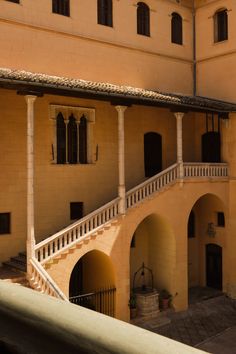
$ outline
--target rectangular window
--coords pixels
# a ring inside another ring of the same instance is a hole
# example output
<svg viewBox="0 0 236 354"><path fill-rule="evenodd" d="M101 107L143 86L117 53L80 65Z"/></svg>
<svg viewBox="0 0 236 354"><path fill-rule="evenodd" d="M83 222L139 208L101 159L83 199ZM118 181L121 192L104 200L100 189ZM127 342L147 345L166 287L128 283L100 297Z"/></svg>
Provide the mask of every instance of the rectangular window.
<svg viewBox="0 0 236 354"><path fill-rule="evenodd" d="M52 3L52 12L55 13L66 16L70 16L70 5L69 0L53 0Z"/></svg>
<svg viewBox="0 0 236 354"><path fill-rule="evenodd" d="M18 3L19 5L20 1L21 0L5 0L7 1L15 3Z"/></svg>
<svg viewBox="0 0 236 354"><path fill-rule="evenodd" d="M83 202L71 202L70 205L70 219L72 220L81 219L83 216Z"/></svg>
<svg viewBox="0 0 236 354"><path fill-rule="evenodd" d="M217 226L221 227L225 227L225 220L224 213L222 212L217 212Z"/></svg>
<svg viewBox="0 0 236 354"><path fill-rule="evenodd" d="M8 212L6 213L0 213L0 234L10 234L10 213Z"/></svg>

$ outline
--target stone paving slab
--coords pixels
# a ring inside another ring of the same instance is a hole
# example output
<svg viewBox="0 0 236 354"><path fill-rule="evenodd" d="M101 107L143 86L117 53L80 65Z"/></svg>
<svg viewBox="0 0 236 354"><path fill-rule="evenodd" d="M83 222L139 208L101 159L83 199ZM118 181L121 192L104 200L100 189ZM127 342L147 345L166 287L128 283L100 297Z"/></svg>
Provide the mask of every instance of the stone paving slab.
<svg viewBox="0 0 236 354"><path fill-rule="evenodd" d="M196 346L197 348L208 352L214 354L235 354L236 352L236 326L233 327L228 329L227 329L216 336L207 340L203 343L199 345Z"/></svg>
<svg viewBox="0 0 236 354"><path fill-rule="evenodd" d="M219 334L223 332L229 328L236 327L236 300L233 300L224 295L222 295L215 298L196 303L190 306L188 310L180 312L170 312L166 315L170 320L171 322L162 326L154 327L147 321L146 323L142 323L142 327L159 334L191 346L196 346L210 338L214 338ZM200 348L209 351L209 348ZM236 353L236 350L232 352L230 354Z"/></svg>

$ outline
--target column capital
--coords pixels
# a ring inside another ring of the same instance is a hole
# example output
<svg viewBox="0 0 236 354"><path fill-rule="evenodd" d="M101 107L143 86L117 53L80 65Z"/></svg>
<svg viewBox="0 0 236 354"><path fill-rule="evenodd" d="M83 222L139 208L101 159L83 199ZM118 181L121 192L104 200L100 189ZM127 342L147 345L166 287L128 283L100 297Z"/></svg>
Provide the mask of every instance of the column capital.
<svg viewBox="0 0 236 354"><path fill-rule="evenodd" d="M32 103L36 100L37 96L33 95L26 95L24 96L27 103L29 102L33 102Z"/></svg>
<svg viewBox="0 0 236 354"><path fill-rule="evenodd" d="M115 105L115 109L119 112L117 113L124 113L125 111L128 107L126 106L117 105L116 107Z"/></svg>
<svg viewBox="0 0 236 354"><path fill-rule="evenodd" d="M185 113L183 112L174 112L174 114L177 120L178 119L182 119L183 118Z"/></svg>

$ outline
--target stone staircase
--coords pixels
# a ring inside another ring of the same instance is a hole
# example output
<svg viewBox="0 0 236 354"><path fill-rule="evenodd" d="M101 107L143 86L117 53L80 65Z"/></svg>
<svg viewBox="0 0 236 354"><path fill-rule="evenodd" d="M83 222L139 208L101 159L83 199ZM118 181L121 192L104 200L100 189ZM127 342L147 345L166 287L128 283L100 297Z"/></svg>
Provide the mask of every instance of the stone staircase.
<svg viewBox="0 0 236 354"><path fill-rule="evenodd" d="M21 285L21 286L30 287L30 285L26 275L26 253L24 252L20 252L17 257L13 257L8 261L4 262L2 266L0 268L0 278L1 280Z"/></svg>
<svg viewBox="0 0 236 354"><path fill-rule="evenodd" d="M228 168L227 164L186 163L182 165L175 164L128 191L125 197L126 215L119 214L119 208L120 198L115 199L67 227L35 245L34 249L35 253L31 260L31 267L30 282L31 286L37 290L62 299L67 300L66 296L63 294L53 280L46 271L51 265L60 261L60 260L97 237L102 237L103 233L119 223L123 216L128 218L129 210L150 199L154 198L159 193L163 192L177 182L193 178L227 179L228 175ZM13 257L9 262L5 262L5 266L25 271L25 254L21 253L17 257Z"/></svg>
<svg viewBox="0 0 236 354"><path fill-rule="evenodd" d="M26 253L24 252L20 252L17 257L12 257L9 261L3 262L3 266L8 268L17 270L26 273Z"/></svg>

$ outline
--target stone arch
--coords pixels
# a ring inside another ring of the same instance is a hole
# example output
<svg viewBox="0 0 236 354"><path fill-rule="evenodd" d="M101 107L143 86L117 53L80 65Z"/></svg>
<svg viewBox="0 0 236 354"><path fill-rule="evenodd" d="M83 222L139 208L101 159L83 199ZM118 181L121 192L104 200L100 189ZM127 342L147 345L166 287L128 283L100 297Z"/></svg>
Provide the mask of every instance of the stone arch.
<svg viewBox="0 0 236 354"><path fill-rule="evenodd" d="M71 273L70 280L70 287L69 292L70 296L75 296L73 288L73 280L78 282L80 285L80 287L76 286L75 288L81 293L84 293L108 286L115 286L116 281L115 278L115 272L114 267L110 258L104 252L97 250L91 250L83 255L77 262L74 267Z"/></svg>
<svg viewBox="0 0 236 354"><path fill-rule="evenodd" d="M153 271L154 287L160 290L165 288L172 293L174 290L174 276L176 260L176 251L175 236L172 228L169 222L161 215L153 213L145 217L136 227L136 229L130 237L130 284L132 288L134 274L143 263Z"/></svg>
<svg viewBox="0 0 236 354"><path fill-rule="evenodd" d="M226 245L227 239L226 227L227 221L225 226L218 225L218 219L219 213L223 213L225 218L227 212L225 204L220 197L212 193L207 193L197 198L189 211L189 217L191 212L194 212L195 222L195 229L192 235L188 234L188 283L189 287L200 286L207 286L207 279L206 270L207 266L206 253L206 248L207 244L214 244L222 248L222 252L223 254ZM224 278L224 265L221 270Z"/></svg>

